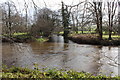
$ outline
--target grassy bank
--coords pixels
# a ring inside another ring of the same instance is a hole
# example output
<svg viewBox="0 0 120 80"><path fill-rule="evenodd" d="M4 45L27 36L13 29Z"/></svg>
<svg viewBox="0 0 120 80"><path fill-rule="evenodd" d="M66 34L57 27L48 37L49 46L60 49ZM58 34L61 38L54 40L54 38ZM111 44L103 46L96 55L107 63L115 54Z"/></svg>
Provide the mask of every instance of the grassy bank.
<svg viewBox="0 0 120 80"><path fill-rule="evenodd" d="M108 40L108 35L103 35L103 40L99 40L98 37L98 35L96 34L73 34L69 36L69 39L77 43L82 44L89 44L98 45L111 46L116 46L120 45L120 36L116 35L112 35L112 40Z"/></svg>
<svg viewBox="0 0 120 80"><path fill-rule="evenodd" d="M32 36L28 33L15 33L10 36L10 37L6 34L4 34L2 38L2 42L21 42L19 43L23 42L21 43L26 42L24 43L33 41L44 42L48 40L48 39L44 37L39 36L35 37L37 36Z"/></svg>
<svg viewBox="0 0 120 80"><path fill-rule="evenodd" d="M49 40L46 38L36 38L36 41L41 42L45 42Z"/></svg>
<svg viewBox="0 0 120 80"><path fill-rule="evenodd" d="M114 77L102 75L96 75L95 77L95 74L92 74L84 72L78 72L71 70L68 71L64 70L60 69L62 70L54 69L49 69L45 68L47 69L44 68L43 70L38 70L40 69L36 68L32 70L27 68L14 67L7 69L8 68L3 68L2 71L2 78L51 78L56 79L60 78L66 80L72 79L71 78L75 80L76 79L81 78L79 79L84 78L86 78L84 79L90 80L94 78L98 80L104 80L102 79L107 80L113 80L120 79L120 77L116 76Z"/></svg>

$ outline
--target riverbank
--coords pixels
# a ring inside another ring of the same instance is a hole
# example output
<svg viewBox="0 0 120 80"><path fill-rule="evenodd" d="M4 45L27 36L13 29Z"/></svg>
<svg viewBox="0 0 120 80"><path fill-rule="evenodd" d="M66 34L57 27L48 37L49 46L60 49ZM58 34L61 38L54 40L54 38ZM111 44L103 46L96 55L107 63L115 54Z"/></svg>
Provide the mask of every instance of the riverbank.
<svg viewBox="0 0 120 80"><path fill-rule="evenodd" d="M94 79L101 80L105 79L106 80L110 80L108 79L113 80L120 79L120 77L118 76L113 77L104 75L100 75L92 74L85 72L77 72L72 70L68 70L68 71L62 69L60 70L53 68L55 69L50 69L44 68L41 70L36 67L33 69L24 68L18 67L13 67L11 68L2 68L2 78L44 78L49 79L47 78L52 79L58 79L62 80L60 79L65 80L71 79L78 80L80 78L84 78L86 80L90 80Z"/></svg>
<svg viewBox="0 0 120 80"><path fill-rule="evenodd" d="M26 43L36 41L40 42L44 42L48 40L47 38L39 36L35 37L31 36L27 34L24 34L20 35L12 35L11 37L7 36L2 36L2 42L7 42L14 43L12 42L22 43Z"/></svg>
<svg viewBox="0 0 120 80"><path fill-rule="evenodd" d="M68 39L71 40L76 43L81 44L85 44L96 45L111 46L119 46L120 44L120 36L115 35L111 36L114 38L112 40L108 40L108 35L103 35L103 40L99 40L97 36L97 34L74 34L73 36L73 34L69 36ZM24 43L31 42L35 41L42 42L50 41L51 38L50 37L48 38L49 37L37 36L31 36L28 34L18 34L20 35L16 34L18 35L13 35L10 37L6 36L2 36L2 42L13 42Z"/></svg>
<svg viewBox="0 0 120 80"><path fill-rule="evenodd" d="M73 35L69 36L69 39L73 41L74 42L78 43L79 44L86 44L97 45L110 46L119 46L120 44L120 38L115 39L117 38L116 37L112 40L108 40L106 37L105 39L106 35L103 40L99 40L96 34L76 34L78 35Z"/></svg>

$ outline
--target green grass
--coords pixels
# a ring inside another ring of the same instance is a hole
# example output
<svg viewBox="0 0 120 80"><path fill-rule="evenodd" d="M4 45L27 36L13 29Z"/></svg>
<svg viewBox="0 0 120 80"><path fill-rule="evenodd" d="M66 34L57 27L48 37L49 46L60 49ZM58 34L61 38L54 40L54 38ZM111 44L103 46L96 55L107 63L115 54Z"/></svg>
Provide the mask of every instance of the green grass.
<svg viewBox="0 0 120 80"><path fill-rule="evenodd" d="M119 35L112 35L110 36L114 39L119 39L120 37ZM109 37L109 35L103 35L103 39L108 39Z"/></svg>
<svg viewBox="0 0 120 80"><path fill-rule="evenodd" d="M115 38L120 38L120 36L117 35L113 35L110 37ZM108 38L110 36L108 35L103 35L103 38Z"/></svg>
<svg viewBox="0 0 120 80"><path fill-rule="evenodd" d="M84 34L85 33L95 33L95 31L83 31ZM82 31L78 31L79 34L82 33Z"/></svg>
<svg viewBox="0 0 120 80"><path fill-rule="evenodd" d="M32 41L44 42L48 40L47 38L37 38L34 36L32 36L25 32L26 33L15 33L10 36L16 39L18 39L18 42L20 40L24 40L22 41L27 40L32 40L30 41L34 40ZM5 37L6 35L6 37L10 35L6 34L4 34Z"/></svg>
<svg viewBox="0 0 120 80"><path fill-rule="evenodd" d="M15 36L20 35L26 35L28 33L14 33L13 35Z"/></svg>
<svg viewBox="0 0 120 80"><path fill-rule="evenodd" d="M90 30L92 31L84 31L82 32L86 34L89 33L87 34L92 33L96 33L96 31L94 30ZM103 33L104 35L109 33L110 32L103 31ZM63 34L65 32L62 31L60 32L59 33L59 34ZM80 33L81 35L82 31L77 31L79 35ZM76 33L75 31L71 31L69 32ZM111 33L114 34L114 32Z"/></svg>
<svg viewBox="0 0 120 80"><path fill-rule="evenodd" d="M18 36L27 35L27 33L13 33L12 36ZM8 34L3 34L3 36L8 36Z"/></svg>
<svg viewBox="0 0 120 80"><path fill-rule="evenodd" d="M86 34L89 33L87 34L92 33L96 33L96 31L94 30L90 31L83 31L83 34L84 33ZM103 31L103 34L108 34L108 32ZM59 33L59 34L63 34L65 32L62 31L60 32ZM82 32L82 31L78 31L78 34L82 34ZM75 31L71 31L69 32L76 33Z"/></svg>
<svg viewBox="0 0 120 80"><path fill-rule="evenodd" d="M2 71L2 78L54 78L58 79L56 78L61 78L65 80L71 79L71 78L75 80L77 80L79 78L84 78L88 80L92 80L94 78L98 80L103 80L103 78L106 78L106 80L108 79L113 80L120 79L120 77L118 76L113 77L104 75L100 75L100 74L96 76L93 74L92 74L85 72L79 72L71 70L66 71L66 70L61 69L59 70L55 68L51 69L46 68L40 69L39 69L36 67L35 69L31 69L18 67L13 67L11 68L3 68Z"/></svg>
<svg viewBox="0 0 120 80"><path fill-rule="evenodd" d="M44 42L48 40L49 39L43 38L37 38L36 41L40 42Z"/></svg>
<svg viewBox="0 0 120 80"><path fill-rule="evenodd" d="M62 31L60 32L59 33L59 34L63 34L65 32Z"/></svg>
<svg viewBox="0 0 120 80"><path fill-rule="evenodd" d="M95 33L95 31L83 31L84 34L85 33ZM77 35L78 34L81 34L82 32L82 31L78 31ZM62 31L60 32L59 33L59 34L63 34L65 32ZM74 31L69 31L73 33L72 34L77 32Z"/></svg>

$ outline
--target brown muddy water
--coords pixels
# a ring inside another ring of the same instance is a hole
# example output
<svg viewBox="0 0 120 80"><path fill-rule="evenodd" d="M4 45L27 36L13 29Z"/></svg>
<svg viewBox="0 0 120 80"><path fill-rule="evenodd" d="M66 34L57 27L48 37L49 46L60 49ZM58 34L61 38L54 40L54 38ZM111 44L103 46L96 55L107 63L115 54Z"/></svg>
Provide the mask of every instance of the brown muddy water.
<svg viewBox="0 0 120 80"><path fill-rule="evenodd" d="M39 68L49 67L50 68L55 68L57 67L59 69L65 69L67 70L72 69L78 71L82 71L89 72L95 74L100 74L109 75L113 76L118 75L118 47L103 46L91 45L86 45L74 43L71 41L68 42L70 43L64 43L64 40L62 36L53 36L52 38L52 42L39 43L39 42L21 43L11 43L13 44L7 43L2 43L2 63L9 66L9 67L14 65L15 66L23 67L34 68L34 64L37 64Z"/></svg>

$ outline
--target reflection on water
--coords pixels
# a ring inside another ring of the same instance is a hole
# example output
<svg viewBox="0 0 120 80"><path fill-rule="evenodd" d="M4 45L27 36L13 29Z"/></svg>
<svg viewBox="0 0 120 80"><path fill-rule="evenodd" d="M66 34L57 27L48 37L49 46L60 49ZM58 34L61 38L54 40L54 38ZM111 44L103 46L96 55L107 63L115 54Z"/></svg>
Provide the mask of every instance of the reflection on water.
<svg viewBox="0 0 120 80"><path fill-rule="evenodd" d="M13 66L11 65L17 66L33 68L34 67L33 64L37 63L39 67L42 68L46 66L52 68L54 67L66 69L68 70L71 69L78 71L82 71L89 72L95 74L101 74L111 75L113 76L118 74L118 47L105 47L89 45L83 45L74 43L70 41L68 42L70 43L64 43L64 41L63 37L60 36L56 39L54 36L53 39L54 42L37 43L39 42L23 43L15 43L13 44L3 43L2 47L2 54L3 64L5 64L9 66Z"/></svg>

